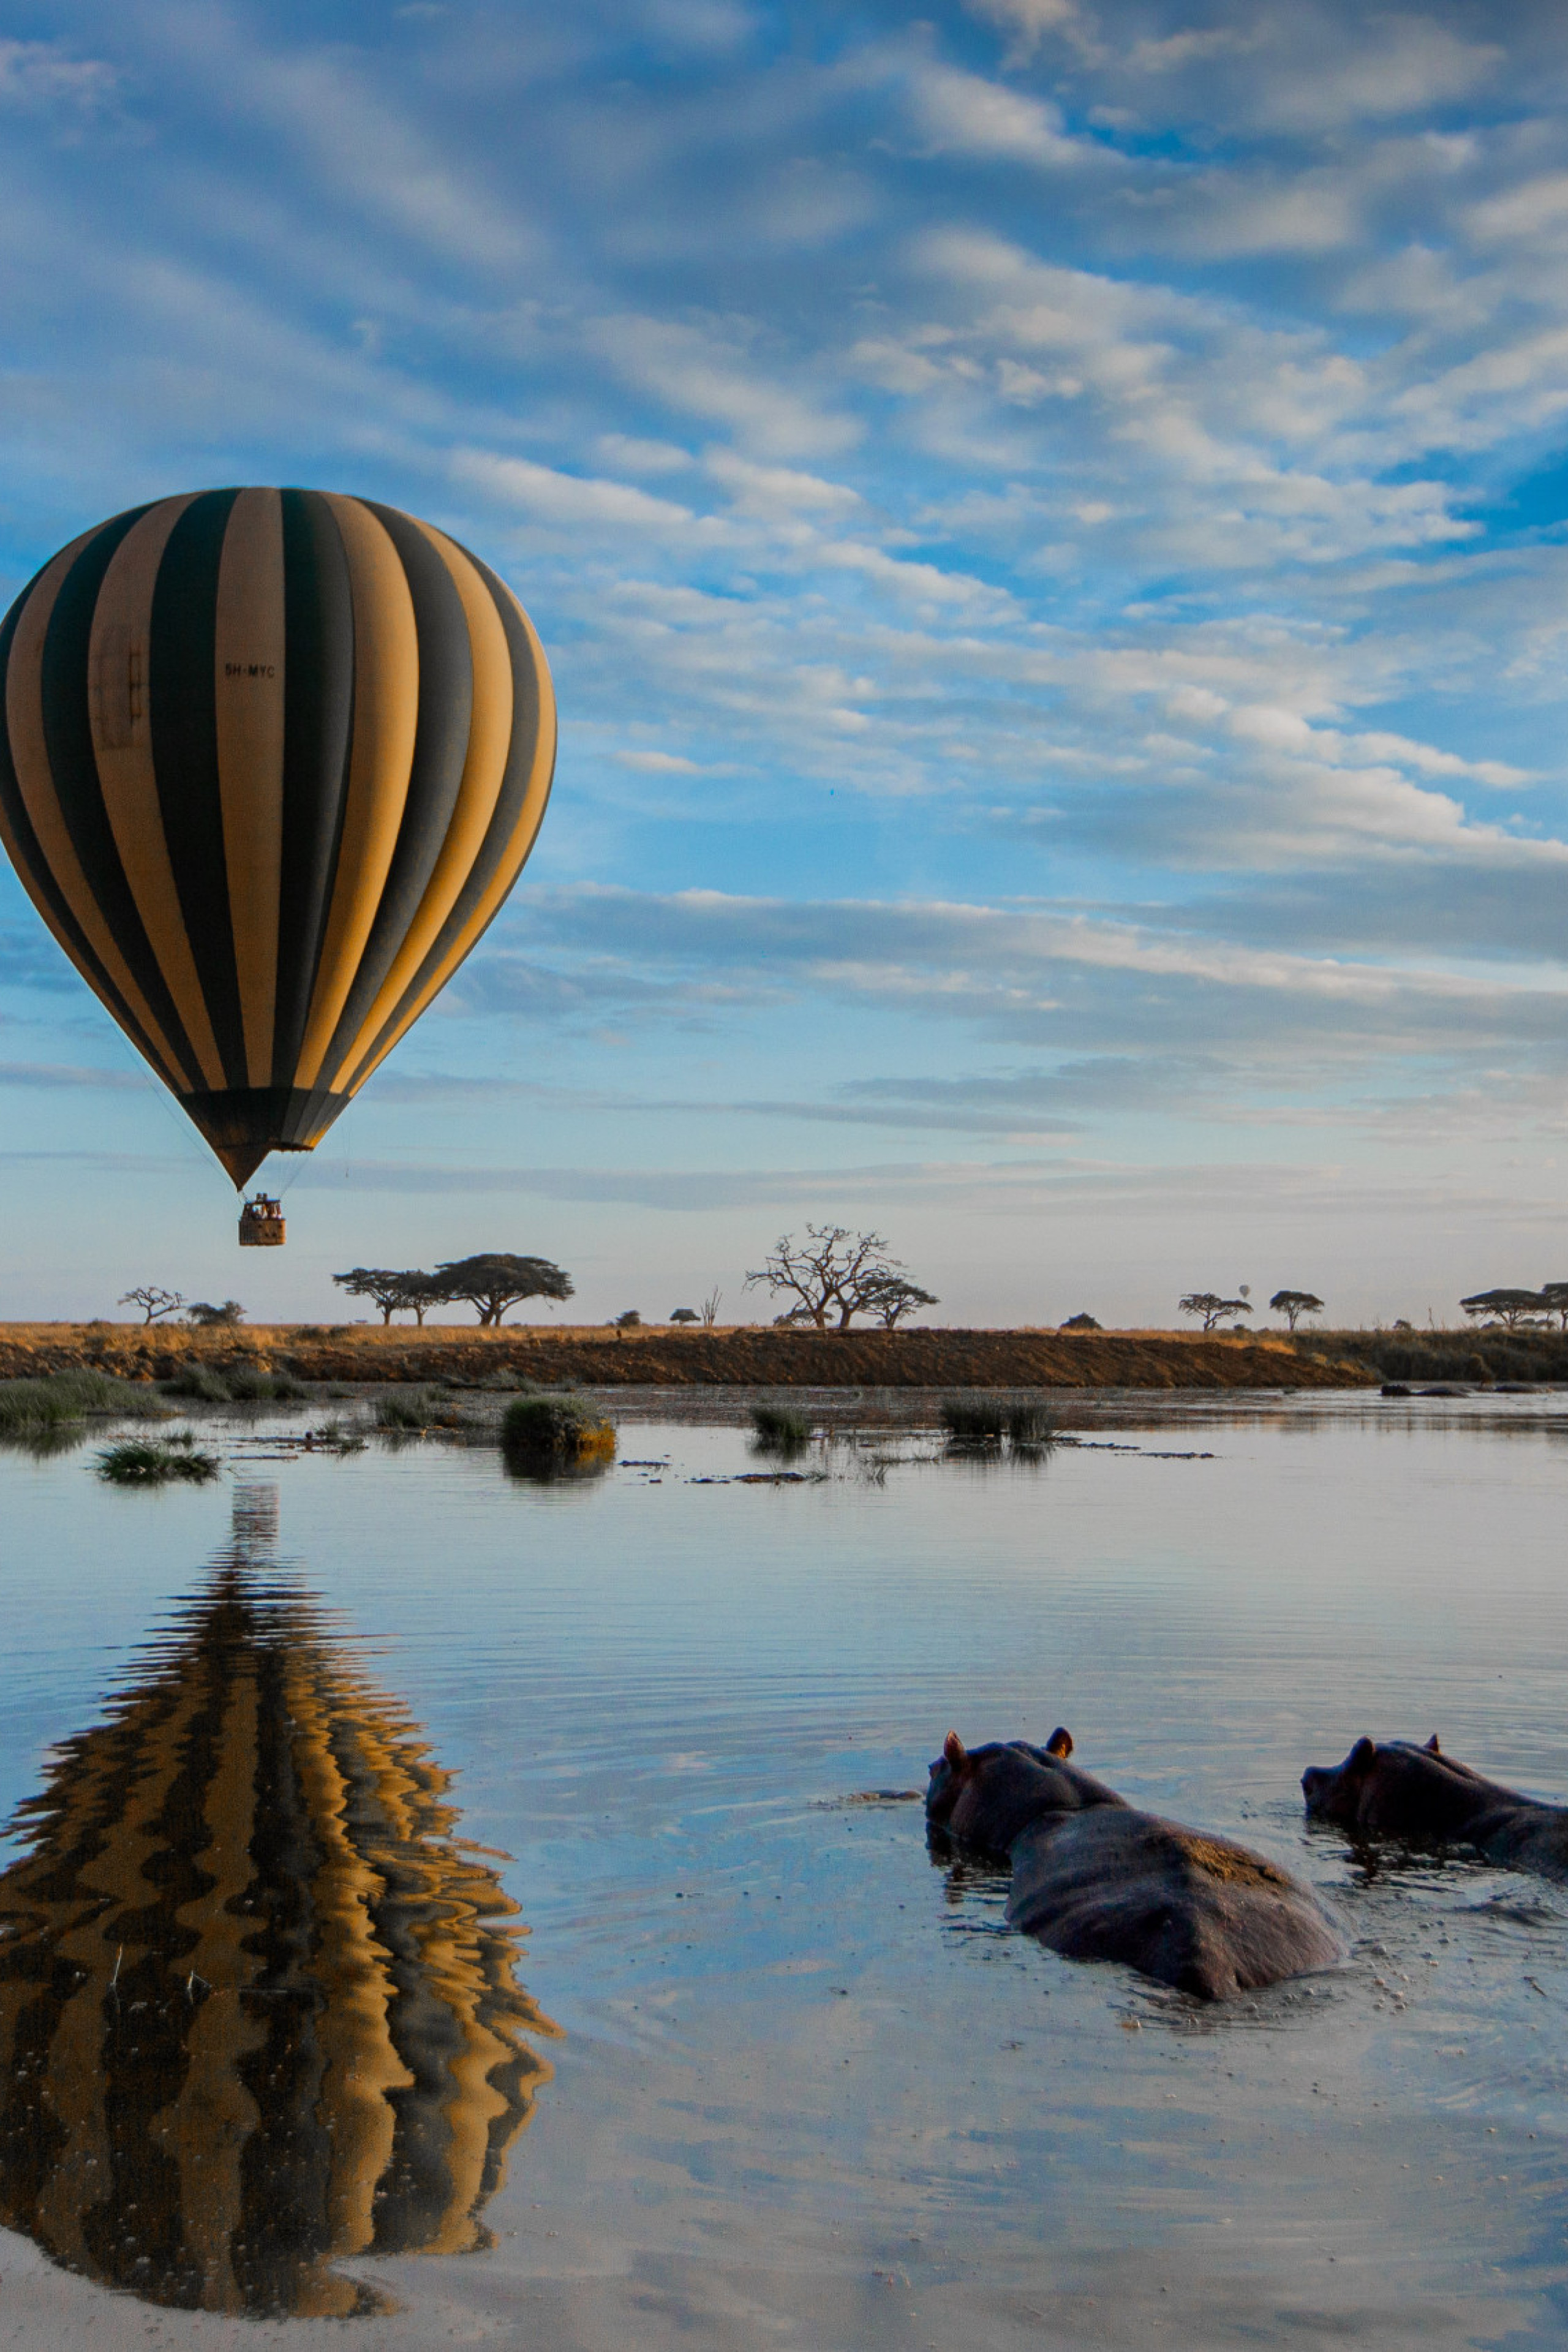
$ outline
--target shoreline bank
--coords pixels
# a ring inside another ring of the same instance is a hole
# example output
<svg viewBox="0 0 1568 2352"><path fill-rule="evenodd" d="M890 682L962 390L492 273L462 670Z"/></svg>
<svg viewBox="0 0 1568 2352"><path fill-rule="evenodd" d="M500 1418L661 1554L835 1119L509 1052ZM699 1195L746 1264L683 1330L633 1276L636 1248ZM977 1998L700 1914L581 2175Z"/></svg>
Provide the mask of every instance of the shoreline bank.
<svg viewBox="0 0 1568 2352"><path fill-rule="evenodd" d="M1283 1339L928 1328L832 1332L743 1326L712 1330L649 1327L622 1334L600 1327L577 1328L277 1325L195 1330L155 1324L0 1324L0 1379L89 1368L130 1379L168 1379L190 1363L285 1371L302 1381L353 1384L439 1381L453 1385L540 1385L852 1389L1253 1390L1344 1389L1373 1385L1378 1376L1353 1358L1300 1353Z"/></svg>

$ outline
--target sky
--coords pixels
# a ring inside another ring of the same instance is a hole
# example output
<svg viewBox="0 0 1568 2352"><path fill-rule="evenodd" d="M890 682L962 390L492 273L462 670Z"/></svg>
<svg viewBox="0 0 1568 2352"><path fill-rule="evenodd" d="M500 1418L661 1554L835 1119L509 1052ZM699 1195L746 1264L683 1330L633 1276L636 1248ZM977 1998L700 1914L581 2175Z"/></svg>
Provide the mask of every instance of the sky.
<svg viewBox="0 0 1568 2352"><path fill-rule="evenodd" d="M0 566L6 602L61 542L132 502L221 483L300 483L388 499L447 529L510 580L540 628L563 713L554 798L529 868L480 950L310 1159L272 1160L291 1223L287 1251L236 1256L228 1182L0 872L0 1316L108 1314L135 1281L243 1301L254 1318L332 1313L331 1271L515 1249L566 1266L584 1320L722 1298L721 1320L777 1311L743 1276L806 1220L877 1229L953 1323L1171 1323L1184 1291L1312 1289L1334 1321L1448 1319L1469 1290L1563 1277L1568 551L1568 11L1531 0L1399 10L1298 0L979 0L931 9L673 0L242 6L63 0L44 14L0 7Z"/></svg>

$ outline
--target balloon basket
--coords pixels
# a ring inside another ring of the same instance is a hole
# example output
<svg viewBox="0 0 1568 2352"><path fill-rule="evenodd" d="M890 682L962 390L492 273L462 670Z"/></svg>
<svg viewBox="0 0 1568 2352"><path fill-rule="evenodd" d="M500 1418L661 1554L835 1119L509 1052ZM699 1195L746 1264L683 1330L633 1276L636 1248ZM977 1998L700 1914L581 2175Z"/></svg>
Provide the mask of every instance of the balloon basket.
<svg viewBox="0 0 1568 2352"><path fill-rule="evenodd" d="M279 1199L258 1193L243 1203L238 1223L238 1240L241 1246L260 1247L283 1246L286 1240L286 1223Z"/></svg>

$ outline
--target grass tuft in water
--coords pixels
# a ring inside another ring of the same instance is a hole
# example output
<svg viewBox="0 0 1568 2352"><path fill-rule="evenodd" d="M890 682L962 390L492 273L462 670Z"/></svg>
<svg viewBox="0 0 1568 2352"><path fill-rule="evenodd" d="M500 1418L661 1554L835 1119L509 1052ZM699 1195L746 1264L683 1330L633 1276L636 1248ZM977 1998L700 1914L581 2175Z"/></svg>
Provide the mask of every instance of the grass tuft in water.
<svg viewBox="0 0 1568 2352"><path fill-rule="evenodd" d="M374 1412L374 1423L378 1429L390 1432L418 1433L436 1425L443 1409L440 1398L435 1390L419 1387L384 1396L377 1401Z"/></svg>
<svg viewBox="0 0 1568 2352"><path fill-rule="evenodd" d="M616 1442L615 1427L587 1402L576 1396L547 1393L519 1398L507 1408L501 1422L501 1447L509 1465L530 1469L595 1465L614 1460Z"/></svg>
<svg viewBox="0 0 1568 2352"><path fill-rule="evenodd" d="M951 1441L966 1444L1000 1444L1006 1427L1008 1409L995 1398L950 1395L940 1401L940 1417Z"/></svg>
<svg viewBox="0 0 1568 2352"><path fill-rule="evenodd" d="M1054 1444L1058 1433L1058 1418L1047 1406L1039 1402L1019 1402L1009 1407L1006 1415L1007 1434L1015 1448L1028 1450L1042 1449Z"/></svg>
<svg viewBox="0 0 1568 2352"><path fill-rule="evenodd" d="M804 1448L811 1439L812 1426L809 1417L797 1408L776 1405L758 1405L753 1408L751 1415L757 1445L760 1450L793 1453Z"/></svg>
<svg viewBox="0 0 1568 2352"><path fill-rule="evenodd" d="M99 1453L97 1465L98 1476L110 1483L130 1486L153 1486L179 1481L200 1485L216 1479L221 1473L217 1456L196 1449L193 1433L180 1432L164 1440L125 1440Z"/></svg>
<svg viewBox="0 0 1568 2352"><path fill-rule="evenodd" d="M242 1368L228 1374L226 1380L229 1395L237 1402L301 1402L307 1400L310 1392L306 1386L288 1373L257 1369Z"/></svg>
<svg viewBox="0 0 1568 2352"><path fill-rule="evenodd" d="M90 1414L117 1413L134 1418L155 1419L166 1417L163 1406L149 1386L124 1381L89 1368L37 1378L21 1378L0 1381L0 1439L30 1443L42 1436L65 1433Z"/></svg>
<svg viewBox="0 0 1568 2352"><path fill-rule="evenodd" d="M183 1366L162 1383L165 1393L197 1402L215 1403L226 1403L231 1401L232 1391L227 1381L209 1367L200 1362L191 1362Z"/></svg>

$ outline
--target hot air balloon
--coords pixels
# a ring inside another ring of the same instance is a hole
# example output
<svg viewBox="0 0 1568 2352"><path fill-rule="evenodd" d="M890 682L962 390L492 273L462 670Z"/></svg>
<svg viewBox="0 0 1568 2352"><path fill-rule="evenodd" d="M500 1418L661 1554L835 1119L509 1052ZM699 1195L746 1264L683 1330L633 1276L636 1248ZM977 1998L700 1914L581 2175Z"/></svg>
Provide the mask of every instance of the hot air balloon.
<svg viewBox="0 0 1568 2352"><path fill-rule="evenodd" d="M437 529L383 504L331 492L260 488L199 491L131 509L70 542L24 589L0 628L0 835L25 887L60 945L241 1187L270 1150L310 1150L469 952L506 898L531 848L548 800L557 737L552 687L539 637L514 595L486 565ZM247 1238L282 1240L281 1216L261 1216Z"/></svg>

